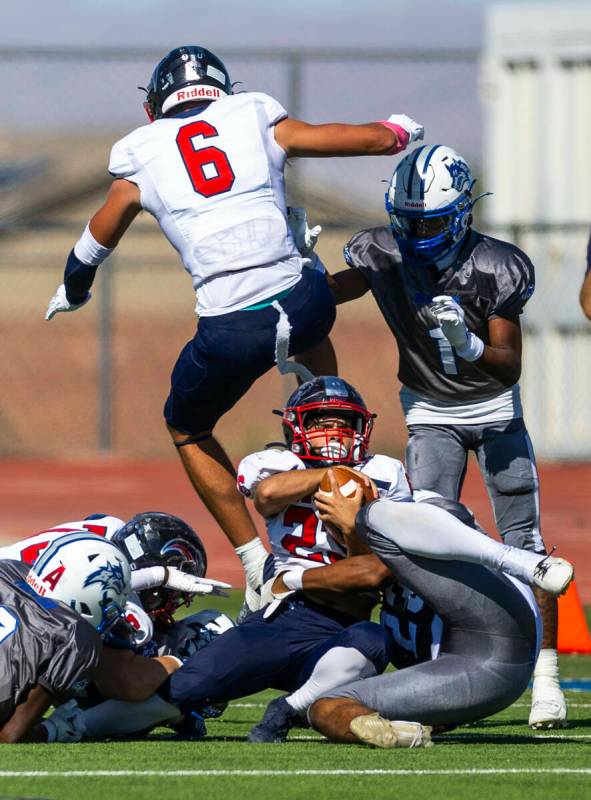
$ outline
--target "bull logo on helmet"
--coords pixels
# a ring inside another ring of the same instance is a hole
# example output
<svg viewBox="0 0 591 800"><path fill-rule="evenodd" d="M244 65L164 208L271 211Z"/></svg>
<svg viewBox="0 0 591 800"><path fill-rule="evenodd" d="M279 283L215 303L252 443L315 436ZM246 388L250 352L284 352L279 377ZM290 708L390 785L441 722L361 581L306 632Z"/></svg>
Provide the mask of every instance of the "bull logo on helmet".
<svg viewBox="0 0 591 800"><path fill-rule="evenodd" d="M470 190L471 177L468 165L463 161L454 159L451 164L446 163L445 165L450 174L452 182L452 188L458 191L462 191L466 183L469 184L466 190Z"/></svg>
<svg viewBox="0 0 591 800"><path fill-rule="evenodd" d="M107 564L102 566L94 572L88 575L84 583L84 588L93 584L99 584L106 595L111 588L116 594L124 594L126 585L123 569L120 564L112 564L107 560Z"/></svg>

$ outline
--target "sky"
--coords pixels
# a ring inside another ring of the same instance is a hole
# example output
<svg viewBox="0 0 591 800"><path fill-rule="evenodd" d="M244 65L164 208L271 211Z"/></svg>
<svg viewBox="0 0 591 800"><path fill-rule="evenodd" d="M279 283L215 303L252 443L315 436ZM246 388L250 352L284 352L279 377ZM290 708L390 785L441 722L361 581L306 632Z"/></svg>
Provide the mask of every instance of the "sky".
<svg viewBox="0 0 591 800"><path fill-rule="evenodd" d="M354 45L360 47L386 47L393 44L407 46L474 46L480 39L482 12L487 0L363 0L300 0L296 3L284 3L268 0L227 0L209 3L198 0L44 0L20 0L3 8L3 24L0 33L0 45L96 45L173 46L195 40L203 44L235 46L266 45L301 47Z"/></svg>

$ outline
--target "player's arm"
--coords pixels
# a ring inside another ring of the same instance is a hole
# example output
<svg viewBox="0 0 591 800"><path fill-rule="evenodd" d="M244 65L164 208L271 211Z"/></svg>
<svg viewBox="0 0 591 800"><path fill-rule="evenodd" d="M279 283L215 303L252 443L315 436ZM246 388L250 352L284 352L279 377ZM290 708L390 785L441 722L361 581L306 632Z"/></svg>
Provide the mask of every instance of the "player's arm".
<svg viewBox="0 0 591 800"><path fill-rule="evenodd" d="M481 357L476 362L481 369L508 387L512 386L520 379L522 360L522 338L519 317L509 318L496 317L488 322L489 344L485 346Z"/></svg>
<svg viewBox="0 0 591 800"><path fill-rule="evenodd" d="M519 379L521 372L522 338L519 316L495 317L488 320L488 344L484 343L478 336L469 330L464 320L464 311L451 296L442 295L434 298L430 311L434 318L439 324L443 333L454 349L457 356L465 360L477 363L478 367L507 387L513 386Z"/></svg>
<svg viewBox="0 0 591 800"><path fill-rule="evenodd" d="M38 724L52 702L52 695L43 687L35 684L29 692L25 701L18 705L10 718L0 729L0 743L37 742L47 742L47 731L42 725Z"/></svg>
<svg viewBox="0 0 591 800"><path fill-rule="evenodd" d="M64 282L58 289L47 309L46 319L50 320L56 313L75 310L85 304L90 298L90 290L99 265L108 257L141 209L140 190L135 184L124 179L116 179L112 184L104 203L98 211L94 214L82 235L68 256L64 274Z"/></svg>
<svg viewBox="0 0 591 800"><path fill-rule="evenodd" d="M581 307L586 317L591 321L591 268L587 273L581 288L579 298Z"/></svg>
<svg viewBox="0 0 591 800"><path fill-rule="evenodd" d="M370 289L369 285L362 272L358 269L346 269L332 275L327 275L328 282L335 299L337 305L342 304L357 299L367 293Z"/></svg>
<svg viewBox="0 0 591 800"><path fill-rule="evenodd" d="M275 124L275 140L285 151L288 157L319 157L373 155L388 155L400 152L411 142L423 138L424 128L405 115L393 115L387 120L359 125L334 123L314 125L298 120L286 118Z"/></svg>
<svg viewBox="0 0 591 800"><path fill-rule="evenodd" d="M181 662L175 656L164 656L153 658L147 658L137 655L132 650L121 650L108 647L103 647L102 656L94 682L101 694L106 697L118 700L135 701L140 701L148 699L164 681L170 675L181 666Z"/></svg>
<svg viewBox="0 0 591 800"><path fill-rule="evenodd" d="M316 492L325 473L326 468L295 470L279 473L266 478L257 485L253 497L256 509L264 517L270 517L274 516L293 503Z"/></svg>
<svg viewBox="0 0 591 800"><path fill-rule="evenodd" d="M392 579L392 575L384 563L374 554L367 554L350 557L329 565L312 569L306 569L301 576L303 592L310 594L325 591L341 593L378 589ZM290 584L289 572L279 574L273 585L273 592L279 594L290 590L284 580L285 577Z"/></svg>

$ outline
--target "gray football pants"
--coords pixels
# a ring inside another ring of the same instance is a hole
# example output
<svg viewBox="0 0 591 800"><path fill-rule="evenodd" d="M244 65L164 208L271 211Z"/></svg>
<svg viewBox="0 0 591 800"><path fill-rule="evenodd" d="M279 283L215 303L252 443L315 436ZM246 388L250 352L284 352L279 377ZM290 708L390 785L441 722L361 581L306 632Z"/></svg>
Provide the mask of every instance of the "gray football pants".
<svg viewBox="0 0 591 800"><path fill-rule="evenodd" d="M435 725L454 725L474 721L496 713L512 704L525 690L533 672L537 641L535 617L525 598L511 581L479 565L456 561L443 561L405 555L396 545L394 532L380 533L367 527L365 509L357 517L357 530L371 548L389 568L399 583L419 595L444 621L444 633L438 658L396 671L346 684L326 696L352 698L388 719L402 719Z"/></svg>
<svg viewBox="0 0 591 800"><path fill-rule="evenodd" d="M446 425L426 424L409 426L409 439L406 451L406 466L413 489L428 489L452 499L459 500L466 472L469 450L474 451L490 497L498 530L505 544L542 553L546 552L540 531L539 510L539 484L532 444L522 419L483 425Z"/></svg>

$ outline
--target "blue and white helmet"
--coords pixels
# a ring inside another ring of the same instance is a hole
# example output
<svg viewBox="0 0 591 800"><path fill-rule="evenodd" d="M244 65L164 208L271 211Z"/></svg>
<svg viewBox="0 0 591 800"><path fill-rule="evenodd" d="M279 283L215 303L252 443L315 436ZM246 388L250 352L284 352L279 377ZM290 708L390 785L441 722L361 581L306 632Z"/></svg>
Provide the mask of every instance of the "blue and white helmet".
<svg viewBox="0 0 591 800"><path fill-rule="evenodd" d="M62 602L86 620L100 633L106 633L123 614L126 600L130 590L130 567L126 558L119 548L100 536L81 531L65 535L53 541L34 562L27 576L27 583L40 595Z"/></svg>
<svg viewBox="0 0 591 800"><path fill-rule="evenodd" d="M471 211L475 201L472 197L472 189L475 183L468 165L464 158L451 148L443 145L425 145L413 151L400 162L393 174L386 196L386 209L389 215L393 234L403 253L409 253L422 261L433 262L446 256L461 243L471 224Z"/></svg>

